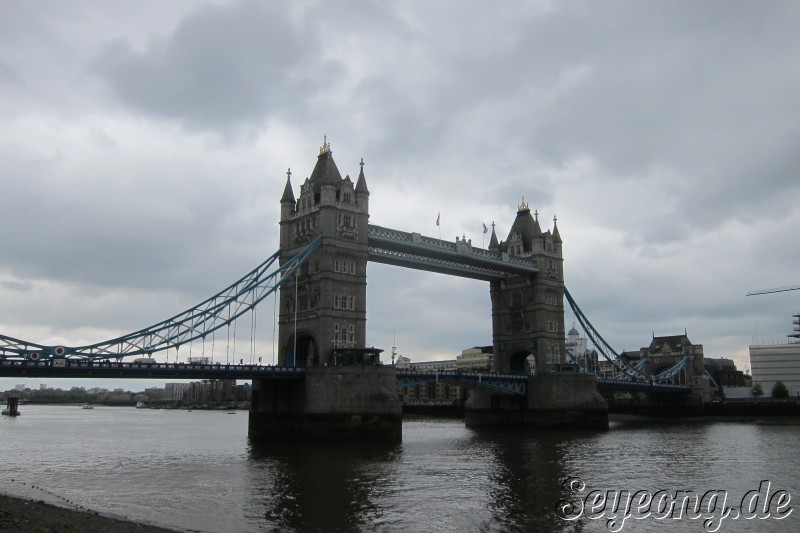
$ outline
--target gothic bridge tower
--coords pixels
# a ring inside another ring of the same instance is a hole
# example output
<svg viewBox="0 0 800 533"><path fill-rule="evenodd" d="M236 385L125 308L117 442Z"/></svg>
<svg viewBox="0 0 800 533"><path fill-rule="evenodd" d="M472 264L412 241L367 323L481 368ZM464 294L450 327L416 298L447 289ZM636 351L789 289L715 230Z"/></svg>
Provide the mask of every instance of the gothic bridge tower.
<svg viewBox="0 0 800 533"><path fill-rule="evenodd" d="M332 156L330 146L325 139L312 173L300 186L299 196L295 199L291 183L291 172L287 172L287 181L281 201L280 234L281 264L296 255L318 234L323 234L323 243L304 264L291 282L284 283L280 289L279 332L279 364L286 366L319 366L331 362L331 349L364 348L366 319L366 269L368 254L369 193L364 175L362 159L360 172L355 185L349 176L342 178Z"/></svg>
<svg viewBox="0 0 800 533"><path fill-rule="evenodd" d="M493 225L489 248L512 256L533 258L539 269L538 275L520 275L490 282L490 293L492 305L492 317L494 366L495 372L520 373L527 371L528 357L532 355L537 373L545 372L557 364L565 362L564 287L562 242L555 219L552 231L542 232L538 218L538 212L532 216L528 205L523 198L506 241L498 242Z"/></svg>

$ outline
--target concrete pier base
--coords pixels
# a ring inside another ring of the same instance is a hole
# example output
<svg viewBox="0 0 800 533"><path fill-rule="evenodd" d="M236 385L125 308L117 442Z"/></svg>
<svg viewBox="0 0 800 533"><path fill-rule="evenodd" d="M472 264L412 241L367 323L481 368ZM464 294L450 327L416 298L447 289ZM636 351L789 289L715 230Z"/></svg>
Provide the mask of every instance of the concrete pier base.
<svg viewBox="0 0 800 533"><path fill-rule="evenodd" d="M568 429L582 429L603 430L608 429L608 406L606 401L597 391L595 377L586 375L554 375L530 376L527 385L527 396L523 398L496 394L481 390L471 390L465 406L465 424L469 427L493 426L515 428Z"/></svg>
<svg viewBox="0 0 800 533"><path fill-rule="evenodd" d="M402 407L395 390L395 372L393 368L380 366L332 366L328 367L308 367L304 380L281 381L271 380L254 380L249 418L249 435L252 440L302 439L400 442L402 435Z"/></svg>

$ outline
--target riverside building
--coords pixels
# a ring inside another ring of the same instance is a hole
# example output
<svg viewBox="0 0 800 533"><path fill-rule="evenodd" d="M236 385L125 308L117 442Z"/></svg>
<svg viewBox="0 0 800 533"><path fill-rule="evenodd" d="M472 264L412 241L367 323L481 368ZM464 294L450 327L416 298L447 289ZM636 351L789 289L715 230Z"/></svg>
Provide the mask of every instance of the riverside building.
<svg viewBox="0 0 800 533"><path fill-rule="evenodd" d="M800 314L793 316L794 331L787 336L787 343L764 345L749 345L750 363L753 384L760 383L765 396L769 396L775 383L779 381L784 382L792 397L800 397Z"/></svg>

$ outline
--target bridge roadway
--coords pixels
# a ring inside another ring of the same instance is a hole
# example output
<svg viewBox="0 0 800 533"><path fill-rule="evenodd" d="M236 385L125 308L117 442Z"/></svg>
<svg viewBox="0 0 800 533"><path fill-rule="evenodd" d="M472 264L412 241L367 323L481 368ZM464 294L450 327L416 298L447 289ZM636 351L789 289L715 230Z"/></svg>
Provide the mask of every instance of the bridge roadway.
<svg viewBox="0 0 800 533"><path fill-rule="evenodd" d="M0 363L0 377L83 378L123 378L200 380L207 379L239 379L243 380L262 379L304 379L306 368L248 364L232 365L226 364L116 362L79 360L64 360L55 366L50 359L38 361L3 359ZM528 376L485 372L451 371L422 371L406 369L397 369L396 375L398 388L428 383L446 383L471 388L486 388L502 394L517 396L526 396ZM623 380L597 379L599 390L640 391L655 393L682 394L691 392L689 387L677 385L635 382Z"/></svg>

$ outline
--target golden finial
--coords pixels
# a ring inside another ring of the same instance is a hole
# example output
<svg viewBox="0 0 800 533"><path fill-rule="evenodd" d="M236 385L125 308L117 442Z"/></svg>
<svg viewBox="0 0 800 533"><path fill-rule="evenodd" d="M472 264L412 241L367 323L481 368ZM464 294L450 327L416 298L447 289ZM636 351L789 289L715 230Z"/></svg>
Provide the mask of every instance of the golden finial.
<svg viewBox="0 0 800 533"><path fill-rule="evenodd" d="M320 149L320 155L330 151L330 146L328 142L327 141L327 136L325 133L324 137L324 141L322 146Z"/></svg>
<svg viewBox="0 0 800 533"><path fill-rule="evenodd" d="M522 201L520 205L519 204L518 212L529 211L529 207L527 203L525 202L524 195L522 195Z"/></svg>

